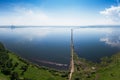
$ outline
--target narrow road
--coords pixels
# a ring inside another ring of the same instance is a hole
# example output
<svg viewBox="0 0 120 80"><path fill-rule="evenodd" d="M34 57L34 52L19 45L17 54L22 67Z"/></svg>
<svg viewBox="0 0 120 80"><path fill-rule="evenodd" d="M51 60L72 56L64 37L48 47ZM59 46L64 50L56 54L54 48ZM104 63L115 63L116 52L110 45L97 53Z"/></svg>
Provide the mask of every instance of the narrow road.
<svg viewBox="0 0 120 80"><path fill-rule="evenodd" d="M74 61L73 57L74 51L73 38L73 29L71 29L71 56L70 69L69 80L73 79L72 78L72 77L74 70Z"/></svg>

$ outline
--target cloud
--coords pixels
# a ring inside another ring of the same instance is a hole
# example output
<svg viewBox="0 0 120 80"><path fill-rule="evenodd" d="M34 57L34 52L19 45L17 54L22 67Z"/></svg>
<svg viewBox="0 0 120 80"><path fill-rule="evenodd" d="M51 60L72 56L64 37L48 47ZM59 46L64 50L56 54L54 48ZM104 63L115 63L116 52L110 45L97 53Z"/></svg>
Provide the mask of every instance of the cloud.
<svg viewBox="0 0 120 80"><path fill-rule="evenodd" d="M109 19L110 19L115 23L116 23L120 24L120 6L111 6L110 8L106 8L104 11L100 11L100 15L101 14L108 18Z"/></svg>
<svg viewBox="0 0 120 80"><path fill-rule="evenodd" d="M5 16L7 15L3 16L0 16L0 22L1 24L14 25L37 25L45 23L43 22L49 19L48 18L48 17L44 12L40 11L35 11L31 9L21 8L15 8L14 12L12 14Z"/></svg>
<svg viewBox="0 0 120 80"><path fill-rule="evenodd" d="M0 16L0 24L7 25L33 25L40 26L38 25L43 26L41 25L45 26L48 25L46 26L51 25L79 25L79 21L80 23L79 19L68 17L62 17L58 15L57 17L53 16L54 15L50 16L48 12L47 15L44 11L40 10L28 9L29 8L19 7L15 7L14 10L13 14L10 13L10 15Z"/></svg>
<svg viewBox="0 0 120 80"><path fill-rule="evenodd" d="M111 21L104 19L101 17L91 16L81 15L77 14L79 13L73 14L71 10L71 14L67 13L61 14L63 13L50 12L45 11L40 9L41 8L35 8L29 7L29 8L22 6L24 7L18 6L20 5L16 6L15 4L14 8L15 9L11 11L13 12L9 12L9 11L4 15L0 15L0 25L23 25L30 26L28 25L33 26L31 25L38 26L72 26L87 25L103 25L114 24Z"/></svg>
<svg viewBox="0 0 120 80"><path fill-rule="evenodd" d="M33 9L21 7L17 7L17 5L14 9L14 12L12 14L5 16L7 15L1 16L0 17L0 24L3 25L28 25L32 26L30 25L39 26L50 26L48 25L52 26L54 25L65 26L80 25L80 24L85 23L86 25L86 22L82 22L84 21L82 19L70 16L66 16L57 14L57 17L53 15L52 15L49 13L45 13L44 11L37 9Z"/></svg>

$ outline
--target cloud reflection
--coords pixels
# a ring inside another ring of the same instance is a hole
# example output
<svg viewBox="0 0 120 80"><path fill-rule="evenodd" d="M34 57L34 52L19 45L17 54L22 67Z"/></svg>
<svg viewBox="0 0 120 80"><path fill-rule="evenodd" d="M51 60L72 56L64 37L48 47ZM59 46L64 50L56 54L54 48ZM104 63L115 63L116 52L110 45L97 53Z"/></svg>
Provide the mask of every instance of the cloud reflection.
<svg viewBox="0 0 120 80"><path fill-rule="evenodd" d="M13 33L14 34L16 34L16 36L21 36L22 38L21 39L26 40L31 42L31 41L35 40L39 39L37 40L42 40L47 37L52 37L52 35L57 35L55 36L59 35L62 35L63 34L67 32L68 31L70 30L66 28L67 29L63 28L51 28L47 27L39 28L41 27L36 28L30 27L32 28L19 28L14 30ZM21 41L23 40L19 40ZM61 33L62 33L62 34L61 34Z"/></svg>
<svg viewBox="0 0 120 80"><path fill-rule="evenodd" d="M117 30L118 29L114 29L114 31L113 29L111 33L107 33L105 37L100 38L101 43L102 42L105 42L105 44L110 45L112 47L116 47L120 48L120 33L119 29Z"/></svg>

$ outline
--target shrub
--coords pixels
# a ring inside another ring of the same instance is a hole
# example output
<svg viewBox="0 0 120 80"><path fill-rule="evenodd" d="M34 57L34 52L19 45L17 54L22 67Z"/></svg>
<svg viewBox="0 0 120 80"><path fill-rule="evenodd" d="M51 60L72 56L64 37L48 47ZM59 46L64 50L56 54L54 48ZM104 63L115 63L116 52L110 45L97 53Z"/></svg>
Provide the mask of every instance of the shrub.
<svg viewBox="0 0 120 80"><path fill-rule="evenodd" d="M10 78L12 79L10 80L19 80L19 76L17 72L14 72L12 73Z"/></svg>

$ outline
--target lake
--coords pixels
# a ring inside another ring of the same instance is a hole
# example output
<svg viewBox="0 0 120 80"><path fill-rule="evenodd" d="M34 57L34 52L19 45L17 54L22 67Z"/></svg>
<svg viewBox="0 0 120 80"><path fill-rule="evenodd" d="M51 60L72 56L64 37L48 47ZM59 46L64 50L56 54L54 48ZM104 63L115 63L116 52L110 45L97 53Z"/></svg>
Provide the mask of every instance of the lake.
<svg viewBox="0 0 120 80"><path fill-rule="evenodd" d="M54 68L59 69L67 69L69 68L70 58L70 54L71 32L71 28L73 28L73 36L75 52L79 55L78 56L94 62L100 62L100 58L101 58L105 56L110 56L120 51L120 28L108 28L110 27L104 28L105 27L99 28L93 28L85 27L87 28L62 27L24 27L14 28L10 27L6 28L2 27L1 29L0 27L0 42L2 42L5 46L8 49L20 56L36 64L40 65Z"/></svg>
<svg viewBox="0 0 120 80"><path fill-rule="evenodd" d="M108 28L85 28L75 29L74 32L74 43L75 51L79 56L80 57L81 57L94 62L100 62L100 60L101 58L106 56L110 56L116 53L120 52L120 28L110 28L106 27Z"/></svg>

